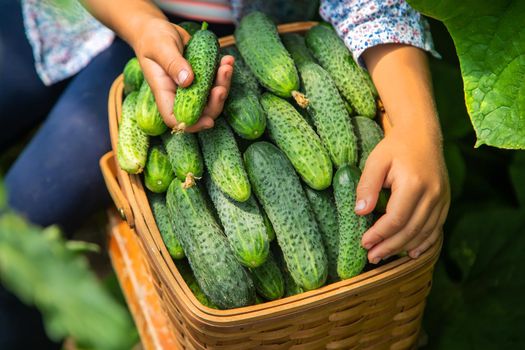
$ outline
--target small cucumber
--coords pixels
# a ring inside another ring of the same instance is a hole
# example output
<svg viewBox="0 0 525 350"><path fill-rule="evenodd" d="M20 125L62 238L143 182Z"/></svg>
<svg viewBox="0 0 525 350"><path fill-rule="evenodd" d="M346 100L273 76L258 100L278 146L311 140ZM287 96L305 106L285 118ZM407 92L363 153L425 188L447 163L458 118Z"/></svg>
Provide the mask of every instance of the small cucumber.
<svg viewBox="0 0 525 350"><path fill-rule="evenodd" d="M143 171L146 164L149 145L149 138L138 126L136 121L135 112L136 103L138 92L131 92L125 99L123 103L121 120L119 125L117 151L117 160L121 169L131 174L137 174Z"/></svg>
<svg viewBox="0 0 525 350"><path fill-rule="evenodd" d="M166 152L162 145L154 145L149 150L148 157L144 173L144 181L147 188L151 191L157 193L162 193L166 191L175 176Z"/></svg>
<svg viewBox="0 0 525 350"><path fill-rule="evenodd" d="M269 93L262 94L261 102L267 113L267 126L268 132L271 138L288 157L296 170L305 182L311 187L318 190L324 189L330 186L332 179L332 163L328 154L317 135L290 103L276 96Z"/></svg>
<svg viewBox="0 0 525 350"><path fill-rule="evenodd" d="M189 87L179 87L177 90L173 108L173 112L178 122L177 129L182 130L196 123L200 117L205 106L216 74L219 57L219 45L217 37L211 31L207 30L207 23L204 22L201 30L197 31L190 40L184 52L184 57L188 62L192 68L194 75L194 79L192 83Z"/></svg>
<svg viewBox="0 0 525 350"><path fill-rule="evenodd" d="M370 154L379 142L383 139L384 135L382 130L380 126L373 120L365 117L359 116L355 116L353 119L357 136L358 136L358 142L360 154L359 161L359 169L363 170L367 159Z"/></svg>
<svg viewBox="0 0 525 350"><path fill-rule="evenodd" d="M283 297L285 291L284 278L271 252L268 255L267 259L261 266L249 269L257 292L259 294L268 300L275 300Z"/></svg>
<svg viewBox="0 0 525 350"><path fill-rule="evenodd" d="M217 306L212 303L209 299L204 293L198 284L189 264L187 260L176 261L176 266L181 275L193 294L199 302L205 306L212 308L217 309Z"/></svg>
<svg viewBox="0 0 525 350"><path fill-rule="evenodd" d="M292 91L299 90L299 79L297 71L292 59L284 47L279 37L276 26L269 17L259 11L254 11L242 18L235 32L235 37L237 46L243 58L262 86L263 86L273 93L282 97L291 97Z"/></svg>
<svg viewBox="0 0 525 350"><path fill-rule="evenodd" d="M267 235L270 242L274 240L275 238L275 232L271 223L266 213L261 208L261 213L262 213Z"/></svg>
<svg viewBox="0 0 525 350"><path fill-rule="evenodd" d="M223 118L216 120L214 128L202 131L198 134L206 166L211 178L219 188L223 192L236 201L243 202L249 200L251 193L251 189L249 180L244 167L241 155L235 140L234 134Z"/></svg>
<svg viewBox="0 0 525 350"><path fill-rule="evenodd" d="M221 228L217 223L199 187L184 188L183 184L179 179L174 179L168 190L166 200L170 214L175 224L175 233L183 248L199 285L208 298L221 309L228 309L251 305L255 300L255 289L248 273L236 259Z"/></svg>
<svg viewBox="0 0 525 350"><path fill-rule="evenodd" d="M223 193L208 176L205 181L209 196L213 203L220 219L229 243L238 261L245 266L252 268L258 267L264 263L267 258L269 249L269 241L264 220L258 205L252 195L246 202L238 202L233 200Z"/></svg>
<svg viewBox="0 0 525 350"><path fill-rule="evenodd" d="M248 140L253 140L259 138L263 134L266 127L266 117L264 109L261 106L257 95L245 90L239 86L232 85L229 95L224 106L224 114L226 117L229 124L236 133L241 137Z"/></svg>
<svg viewBox="0 0 525 350"><path fill-rule="evenodd" d="M123 71L124 81L124 91L127 96L130 92L139 91L140 88L144 79L143 73L137 58L134 57L129 60L125 66Z"/></svg>
<svg viewBox="0 0 525 350"><path fill-rule="evenodd" d="M328 272L330 280L334 281L338 280L337 265L339 250L339 231L336 206L334 200L332 191L328 189L323 191L317 191L312 189L308 186L303 186L307 197L316 218L322 236L328 259Z"/></svg>
<svg viewBox="0 0 525 350"><path fill-rule="evenodd" d="M174 232L173 227L166 203L166 195L148 192L148 198L156 223L165 245L169 253L173 259L181 259L185 257L184 251Z"/></svg>
<svg viewBox="0 0 525 350"><path fill-rule="evenodd" d="M294 33L288 33L281 36L282 41L285 47L288 51L293 59L297 67L298 67L306 63L316 63L315 59L310 52L306 46L304 37L298 34Z"/></svg>
<svg viewBox="0 0 525 350"><path fill-rule="evenodd" d="M185 21L178 23L178 27L179 26L186 30L190 36L192 36L198 31L201 29L201 25L198 24L198 23L190 21Z"/></svg>
<svg viewBox="0 0 525 350"><path fill-rule="evenodd" d="M197 138L194 134L188 133L171 133L167 132L162 135L162 140L166 150L175 175L179 180L184 181L186 187L192 187L195 183L195 179L201 178L204 170L204 165Z"/></svg>
<svg viewBox="0 0 525 350"><path fill-rule="evenodd" d="M357 275L361 272L365 265L367 260L367 251L362 247L361 242L362 237L366 230L370 227L371 221L371 215L361 216L357 215L354 210L356 199L356 190L361 174L358 167L346 165L338 169L334 177L333 187L338 214L339 232L339 253L337 267L338 276L342 279L347 279Z"/></svg>
<svg viewBox="0 0 525 350"><path fill-rule="evenodd" d="M136 108L136 117L138 126L147 134L151 136L158 136L165 132L167 128L160 114L152 91L146 80L144 80L139 91Z"/></svg>
<svg viewBox="0 0 525 350"><path fill-rule="evenodd" d="M277 244L273 244L271 250L273 254L284 279L285 289L284 297L287 297L303 293L304 291L294 280L289 272L281 250Z"/></svg>
<svg viewBox="0 0 525 350"><path fill-rule="evenodd" d="M235 46L224 48L220 50L223 55L229 55L233 56L235 60L234 65L234 73L232 77L232 84L242 86L247 90L259 95L260 93L260 88L256 77L255 77Z"/></svg>
<svg viewBox="0 0 525 350"><path fill-rule="evenodd" d="M256 195L268 216L276 233L277 240L283 252L289 270L295 281L302 287L307 290L315 289L324 284L327 276L327 260L320 232L299 180L290 162L281 150L267 142L256 142L249 146L244 155L247 170Z"/></svg>

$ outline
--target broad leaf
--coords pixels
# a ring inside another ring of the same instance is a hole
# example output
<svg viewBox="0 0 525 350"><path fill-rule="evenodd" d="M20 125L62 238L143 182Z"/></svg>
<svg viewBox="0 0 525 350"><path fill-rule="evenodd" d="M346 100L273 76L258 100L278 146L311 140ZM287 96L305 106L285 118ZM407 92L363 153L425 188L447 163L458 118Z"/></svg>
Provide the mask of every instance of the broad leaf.
<svg viewBox="0 0 525 350"><path fill-rule="evenodd" d="M477 136L476 147L484 144L502 148L525 149L525 87L523 83L525 76L525 27L522 22L525 15L525 1L519 0L466 1L444 0L407 0L413 7L426 15L443 21L453 38L459 58L464 82L466 104Z"/></svg>

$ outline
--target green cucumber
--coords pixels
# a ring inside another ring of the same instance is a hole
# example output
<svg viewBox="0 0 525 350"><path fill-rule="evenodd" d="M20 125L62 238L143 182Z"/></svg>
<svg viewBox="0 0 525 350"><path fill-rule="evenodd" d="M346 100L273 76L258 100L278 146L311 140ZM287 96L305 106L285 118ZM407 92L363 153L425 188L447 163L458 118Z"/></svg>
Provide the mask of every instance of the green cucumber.
<svg viewBox="0 0 525 350"><path fill-rule="evenodd" d="M270 242L274 240L275 238L275 232L271 223L267 215L264 211L265 210L261 210L261 214L262 213L267 235Z"/></svg>
<svg viewBox="0 0 525 350"><path fill-rule="evenodd" d="M207 177L205 182L210 198L214 205L223 227L229 243L238 261L245 266L252 268L257 267L263 264L267 258L269 249L269 241L264 220L258 205L252 195L246 202L238 202L233 200L223 193L211 179Z"/></svg>
<svg viewBox="0 0 525 350"><path fill-rule="evenodd" d="M127 96L130 92L139 91L139 90L144 80L144 76L137 58L134 57L129 60L125 66L123 71L124 81L124 92Z"/></svg>
<svg viewBox="0 0 525 350"><path fill-rule="evenodd" d="M261 304L265 302L265 301L262 297L257 294L256 293L255 305Z"/></svg>
<svg viewBox="0 0 525 350"><path fill-rule="evenodd" d="M188 87L178 87L176 94L173 109L174 114L178 123L177 129L182 130L196 123L200 117L205 106L216 74L219 57L219 45L217 37L211 31L207 30L207 23L204 22L201 30L197 31L190 40L184 52L184 57L193 69L194 77L192 84Z"/></svg>
<svg viewBox="0 0 525 350"><path fill-rule="evenodd" d="M358 167L346 165L337 170L334 179L333 187L338 214L339 232L339 253L337 265L337 271L340 278L345 279L350 278L359 274L365 266L367 259L367 251L362 247L361 242L362 236L370 226L371 222L371 215L361 216L356 214L354 210L356 199L356 190L361 174Z"/></svg>
<svg viewBox="0 0 525 350"><path fill-rule="evenodd" d="M261 266L250 269L252 279L254 283L257 293L259 294L268 300L275 300L283 297L285 291L284 280L282 273L273 256L270 251L268 255L267 259Z"/></svg>
<svg viewBox="0 0 525 350"><path fill-rule="evenodd" d="M177 24L185 30L192 36L198 31L201 29L201 25L198 24L198 23L190 21L184 21Z"/></svg>
<svg viewBox="0 0 525 350"><path fill-rule="evenodd" d="M187 260L182 260L177 262L176 263L176 267L191 291L199 302L205 306L212 308L217 309L217 306L212 303L209 299L204 293L198 284L193 272Z"/></svg>
<svg viewBox="0 0 525 350"><path fill-rule="evenodd" d="M306 63L316 63L315 59L310 52L306 46L304 36L294 33L282 34L281 38L284 45L290 54L296 65L298 67Z"/></svg>
<svg viewBox="0 0 525 350"><path fill-rule="evenodd" d="M163 194L148 192L148 198L150 206L158 228L164 243L170 255L174 259L181 259L185 257L185 254L183 249L175 234L172 221L169 214L166 202L166 196Z"/></svg>
<svg viewBox="0 0 525 350"><path fill-rule="evenodd" d="M375 98L363 69L356 64L344 43L338 36L334 30L321 25L317 25L309 30L306 35L306 44L322 67L328 71L335 83L342 96L352 105L353 109L357 114L371 118L375 117L376 111L376 103Z"/></svg>
<svg viewBox="0 0 525 350"><path fill-rule="evenodd" d="M243 86L247 90L260 95L260 88L256 77L255 77L235 46L231 46L220 50L223 55L229 55L233 56L235 60L234 65L234 73L232 77L232 85Z"/></svg>
<svg viewBox="0 0 525 350"><path fill-rule="evenodd" d="M384 135L382 130L380 126L373 120L365 117L359 116L355 116L353 119L356 133L358 137L358 142L360 154L359 161L359 167L362 171L368 157L373 150L379 142L383 139Z"/></svg>
<svg viewBox="0 0 525 350"><path fill-rule="evenodd" d="M332 179L332 164L329 156L321 141L317 135L290 103L276 96L269 93L264 93L261 98L261 102L267 113L267 128L271 138L288 157L296 170L305 182L311 187L318 190L324 189L330 186Z"/></svg>
<svg viewBox="0 0 525 350"><path fill-rule="evenodd" d="M248 147L244 155L246 166L254 192L262 205L269 218L276 233L277 240L283 252L286 263L295 281L302 287L307 290L315 289L324 284L327 276L327 260L320 232L301 185L292 165L283 152L273 145L267 142L257 142Z"/></svg>
<svg viewBox="0 0 525 350"><path fill-rule="evenodd" d="M185 252L198 284L209 299L221 309L227 309L246 306L255 303L255 289L248 273L237 260L232 252L225 236L210 210L199 187L184 188L183 184L179 179L174 179L167 192L167 203L170 215L176 224L175 232Z"/></svg>
<svg viewBox="0 0 525 350"><path fill-rule="evenodd" d="M162 145L154 145L149 150L148 157L144 173L144 181L147 188L151 191L157 193L162 193L166 191L175 176L166 152Z"/></svg>
<svg viewBox="0 0 525 350"><path fill-rule="evenodd" d="M236 201L243 202L249 200L251 193L251 187L243 163L241 155L235 140L234 134L223 118L216 120L214 128L203 131L198 134L204 158L205 164L212 179L219 188L223 192Z"/></svg>
<svg viewBox="0 0 525 350"><path fill-rule="evenodd" d="M304 291L294 280L291 275L286 266L284 259L283 254L281 250L277 244L272 245L272 252L275 258L282 274L284 280L285 290L284 297L287 297L303 293Z"/></svg>
<svg viewBox="0 0 525 350"><path fill-rule="evenodd" d="M284 47L280 39L275 25L270 18L260 12L254 11L242 18L235 32L235 37L237 46L243 58L262 86L263 86L273 93L282 97L291 97L292 91L299 90L299 79L297 71L292 59Z"/></svg>
<svg viewBox="0 0 525 350"><path fill-rule="evenodd" d="M164 122L162 117L159 112L152 90L146 80L144 80L140 88L137 99L136 110L136 118L138 126L147 134L151 136L156 136L160 135L166 131L167 127Z"/></svg>
<svg viewBox="0 0 525 350"><path fill-rule="evenodd" d="M135 109L138 92L131 92L124 100L122 108L122 115L118 132L117 155L117 160L120 167L125 171L131 174L137 174L143 171L146 164L149 145L149 138L137 125L135 114Z"/></svg>
<svg viewBox="0 0 525 350"><path fill-rule="evenodd" d="M175 175L179 180L184 181L186 186L193 186L195 182L194 179L202 177L204 169L204 165L197 138L194 134L188 133L170 133L168 132L162 135L162 140L166 150Z"/></svg>

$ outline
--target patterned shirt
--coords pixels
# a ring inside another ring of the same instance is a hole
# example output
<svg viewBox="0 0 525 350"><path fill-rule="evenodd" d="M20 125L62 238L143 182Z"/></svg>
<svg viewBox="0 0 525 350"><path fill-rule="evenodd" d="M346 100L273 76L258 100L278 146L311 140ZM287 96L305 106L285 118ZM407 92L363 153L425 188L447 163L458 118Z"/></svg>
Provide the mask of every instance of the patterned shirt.
<svg viewBox="0 0 525 350"><path fill-rule="evenodd" d="M74 75L89 63L91 59L110 45L114 38L114 33L98 22L75 0L21 0L26 33L33 50L36 72L47 86ZM360 56L365 49L376 45L388 43L402 43L421 48L438 56L434 50L427 21L403 0L321 0L319 12L323 19L332 24L351 52L355 60L361 64ZM196 1L188 0L156 0L157 5L167 12L194 19L226 23L237 20L250 11L257 10L265 12L278 23L312 19L318 9L316 0L213 0Z"/></svg>

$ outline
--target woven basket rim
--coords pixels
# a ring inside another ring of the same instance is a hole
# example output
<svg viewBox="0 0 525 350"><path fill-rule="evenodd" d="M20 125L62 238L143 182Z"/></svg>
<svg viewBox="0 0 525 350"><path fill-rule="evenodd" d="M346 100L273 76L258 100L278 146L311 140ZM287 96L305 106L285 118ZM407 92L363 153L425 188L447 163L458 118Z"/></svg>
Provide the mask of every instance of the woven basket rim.
<svg viewBox="0 0 525 350"><path fill-rule="evenodd" d="M169 286L168 293L173 293L174 299L183 313L190 314L192 319L203 325L222 326L249 324L272 317L276 318L289 316L295 313L302 312L306 309L333 302L338 300L399 279L418 270L434 265L438 258L443 241L442 234L440 240L426 251L417 259L402 257L352 278L327 285L318 289L273 301L266 302L262 304L227 310L219 310L206 307L197 300L178 271L162 240L160 233L157 228L139 175L129 175L117 166L115 177L118 178L120 189L127 199L132 210L137 233L144 243L149 261L158 274L161 283ZM118 120L121 114L121 107L123 91L123 76L119 75L115 80L110 91L108 103L110 132L113 154L117 153ZM278 26L279 33L292 32L304 32L318 22L299 22ZM222 47L234 45L234 36L228 36L219 39Z"/></svg>

